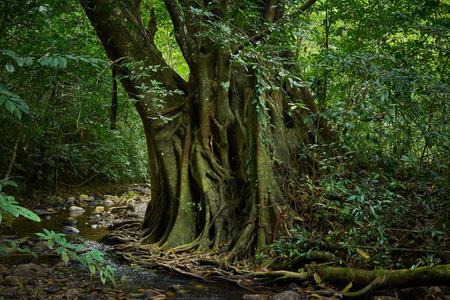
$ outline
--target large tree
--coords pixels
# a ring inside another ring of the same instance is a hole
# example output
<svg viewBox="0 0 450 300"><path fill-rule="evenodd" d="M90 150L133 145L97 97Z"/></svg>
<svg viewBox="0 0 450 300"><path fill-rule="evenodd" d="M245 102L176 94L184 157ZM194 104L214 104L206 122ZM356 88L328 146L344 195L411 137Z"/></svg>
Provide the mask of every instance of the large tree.
<svg viewBox="0 0 450 300"><path fill-rule="evenodd" d="M306 144L329 143L334 140L333 132L323 123L313 98L302 79L300 70L294 61L295 56L287 37L287 25L300 20L302 13L313 5L315 1L300 2L280 0L261 1L257 0L201 0L164 0L163 4L170 17L176 41L190 71L188 79L184 79L166 60L155 39L158 15L145 11L140 0L81 0L83 7L98 35L114 68L130 98L134 99L145 130L149 160L152 194L143 224L143 243L155 245L163 250L226 250L228 261L246 257L272 242L280 232L293 228L296 212L283 195L281 186L292 176L296 176L295 167L301 153L305 163L311 158L303 149Z"/></svg>

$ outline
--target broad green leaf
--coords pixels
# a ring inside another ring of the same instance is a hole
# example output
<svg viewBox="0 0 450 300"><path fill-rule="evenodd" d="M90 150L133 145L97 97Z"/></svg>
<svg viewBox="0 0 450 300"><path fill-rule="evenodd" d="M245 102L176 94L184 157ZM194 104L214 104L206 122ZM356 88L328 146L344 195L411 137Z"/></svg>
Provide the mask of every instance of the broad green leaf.
<svg viewBox="0 0 450 300"><path fill-rule="evenodd" d="M9 100L7 100L5 104L6 109L10 112L13 113L14 113L14 111L16 108L13 102Z"/></svg>
<svg viewBox="0 0 450 300"><path fill-rule="evenodd" d="M13 61L9 61L5 64L7 65L5 66L7 71L11 73L12 73L16 70L15 69Z"/></svg>
<svg viewBox="0 0 450 300"><path fill-rule="evenodd" d="M34 60L34 58L32 57L24 57L24 58L23 60L26 65L32 65Z"/></svg>
<svg viewBox="0 0 450 300"><path fill-rule="evenodd" d="M62 256L61 254L63 261L67 264L69 260L69 258L68 253L66 251L62 252Z"/></svg>
<svg viewBox="0 0 450 300"><path fill-rule="evenodd" d="M58 57L57 59L60 66L62 67L66 67L67 65L67 59L63 57Z"/></svg>
<svg viewBox="0 0 450 300"><path fill-rule="evenodd" d="M53 67L57 67L59 63L58 60L58 58L52 58L50 61L49 65Z"/></svg>
<svg viewBox="0 0 450 300"><path fill-rule="evenodd" d="M22 207L18 210L20 210L20 214L25 217L33 221L39 222L41 221L39 216L33 212L25 208Z"/></svg>
<svg viewBox="0 0 450 300"><path fill-rule="evenodd" d="M40 60L40 64L43 66L45 66L49 64L52 60L53 58L46 56Z"/></svg>
<svg viewBox="0 0 450 300"><path fill-rule="evenodd" d="M20 213L17 206L8 201L2 201L2 202L0 205L0 206L4 211L9 213L15 217L18 217Z"/></svg>

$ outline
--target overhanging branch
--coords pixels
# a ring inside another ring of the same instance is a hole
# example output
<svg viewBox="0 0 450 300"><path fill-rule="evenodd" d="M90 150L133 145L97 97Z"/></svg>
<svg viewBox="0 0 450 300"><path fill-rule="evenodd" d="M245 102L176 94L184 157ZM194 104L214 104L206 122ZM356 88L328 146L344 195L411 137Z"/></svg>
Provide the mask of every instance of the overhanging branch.
<svg viewBox="0 0 450 300"><path fill-rule="evenodd" d="M305 11L309 8L315 3L318 1L316 0L309 0L301 6L300 9L301 10L304 12Z"/></svg>
<svg viewBox="0 0 450 300"><path fill-rule="evenodd" d="M193 62L191 53L191 49L193 49L194 43L190 37L189 34L188 26L185 21L185 17L182 12L182 10L175 0L164 0L164 3L168 11L172 21L174 28L175 33L175 37L185 59L189 66L193 66Z"/></svg>

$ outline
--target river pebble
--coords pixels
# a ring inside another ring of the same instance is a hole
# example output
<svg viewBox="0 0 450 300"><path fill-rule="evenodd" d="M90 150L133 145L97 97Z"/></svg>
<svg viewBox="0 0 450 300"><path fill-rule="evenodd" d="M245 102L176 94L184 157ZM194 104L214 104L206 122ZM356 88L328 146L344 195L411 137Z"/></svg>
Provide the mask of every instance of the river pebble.
<svg viewBox="0 0 450 300"><path fill-rule="evenodd" d="M77 206L71 206L69 209L69 213L72 214L81 214L85 212L86 211L82 208Z"/></svg>
<svg viewBox="0 0 450 300"><path fill-rule="evenodd" d="M63 226L62 233L69 234L78 234L80 231L76 228L72 226Z"/></svg>

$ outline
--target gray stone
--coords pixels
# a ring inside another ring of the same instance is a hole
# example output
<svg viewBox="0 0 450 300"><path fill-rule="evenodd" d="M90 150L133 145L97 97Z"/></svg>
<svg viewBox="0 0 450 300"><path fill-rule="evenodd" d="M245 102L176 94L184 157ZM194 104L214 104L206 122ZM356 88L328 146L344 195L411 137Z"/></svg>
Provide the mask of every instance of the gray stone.
<svg viewBox="0 0 450 300"><path fill-rule="evenodd" d="M102 205L107 206L112 206L116 203L114 201L109 198L106 198L108 199L104 199L102 202Z"/></svg>
<svg viewBox="0 0 450 300"><path fill-rule="evenodd" d="M78 229L72 226L64 226L62 230L62 233L69 234L76 234L80 232Z"/></svg>
<svg viewBox="0 0 450 300"><path fill-rule="evenodd" d="M300 294L293 291L284 291L284 292L277 294L276 294L268 299L275 300L301 300L301 298Z"/></svg>
<svg viewBox="0 0 450 300"><path fill-rule="evenodd" d="M98 221L100 220L100 216L99 214L95 214L95 215L90 216L87 218L91 221Z"/></svg>
<svg viewBox="0 0 450 300"><path fill-rule="evenodd" d="M86 211L82 208L77 206L71 206L69 209L69 213L72 214L81 214L85 212Z"/></svg>

